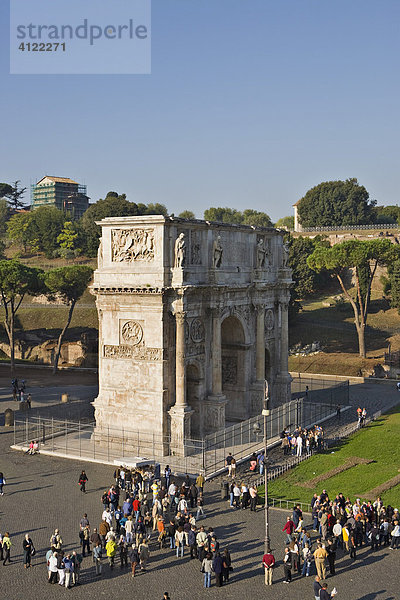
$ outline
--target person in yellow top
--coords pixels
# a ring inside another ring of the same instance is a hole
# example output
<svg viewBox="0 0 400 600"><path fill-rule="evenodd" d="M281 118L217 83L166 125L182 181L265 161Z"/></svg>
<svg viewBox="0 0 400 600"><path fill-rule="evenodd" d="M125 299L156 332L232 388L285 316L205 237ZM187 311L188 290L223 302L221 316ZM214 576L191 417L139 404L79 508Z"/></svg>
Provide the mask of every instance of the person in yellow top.
<svg viewBox="0 0 400 600"><path fill-rule="evenodd" d="M10 533L6 532L3 537L2 544L3 544L4 558L3 564L5 567L7 560L9 563L11 562L10 557L11 542L10 537Z"/></svg>
<svg viewBox="0 0 400 600"><path fill-rule="evenodd" d="M159 486L157 482L158 481L154 481L152 485L151 484L151 488L153 495L153 504L154 504L158 497L159 491Z"/></svg>
<svg viewBox="0 0 400 600"><path fill-rule="evenodd" d="M325 561L328 555L327 551L325 549L322 545L318 544L317 548L314 553L314 557L316 566L317 574L322 580L325 580L326 574Z"/></svg>
<svg viewBox="0 0 400 600"><path fill-rule="evenodd" d="M108 559L111 570L114 566L114 560L117 549L117 545L114 538L112 536L106 544L106 552Z"/></svg>
<svg viewBox="0 0 400 600"><path fill-rule="evenodd" d="M349 551L349 531L347 527L345 525L342 529L342 535L343 541L345 545L347 551Z"/></svg>
<svg viewBox="0 0 400 600"><path fill-rule="evenodd" d="M196 485L199 489L202 493L203 491L204 486L205 482L205 479L202 473L200 473L197 478L196 481Z"/></svg>

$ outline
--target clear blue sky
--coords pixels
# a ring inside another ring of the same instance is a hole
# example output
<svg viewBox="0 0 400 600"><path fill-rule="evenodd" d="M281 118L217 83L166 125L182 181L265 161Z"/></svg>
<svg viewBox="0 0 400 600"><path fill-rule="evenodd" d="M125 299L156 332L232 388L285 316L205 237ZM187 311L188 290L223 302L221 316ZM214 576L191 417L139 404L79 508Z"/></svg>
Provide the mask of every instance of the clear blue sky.
<svg viewBox="0 0 400 600"><path fill-rule="evenodd" d="M9 11L7 0L0 0L0 116L0 181L19 179L27 186L46 174L70 177L87 184L92 202L112 189L137 202L162 202L175 214L190 208L199 218L208 206L226 206L264 210L274 219L292 213L291 205L311 187L324 180L356 177L381 204L399 203L399 111L400 1L389 0L152 0L152 75L109 76L39 76L9 75L8 27Z"/></svg>

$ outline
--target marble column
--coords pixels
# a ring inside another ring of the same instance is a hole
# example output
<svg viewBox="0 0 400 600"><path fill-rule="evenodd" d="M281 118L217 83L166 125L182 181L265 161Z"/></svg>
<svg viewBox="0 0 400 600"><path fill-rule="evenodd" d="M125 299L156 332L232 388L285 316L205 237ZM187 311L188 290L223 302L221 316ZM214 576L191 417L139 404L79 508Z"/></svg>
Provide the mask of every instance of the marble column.
<svg viewBox="0 0 400 600"><path fill-rule="evenodd" d="M262 305L257 307L257 315L256 338L256 377L257 381L265 381L265 307Z"/></svg>
<svg viewBox="0 0 400 600"><path fill-rule="evenodd" d="M176 397L175 406L183 407L187 407L186 396L186 384L185 359L185 312L178 312L175 314L176 326Z"/></svg>
<svg viewBox="0 0 400 600"><path fill-rule="evenodd" d="M212 390L212 396L218 396L222 395L222 368L221 345L221 323L218 309L213 309L212 314Z"/></svg>
<svg viewBox="0 0 400 600"><path fill-rule="evenodd" d="M288 372L288 302L284 302L280 301L281 315L281 337L280 335L281 343L281 361L280 370L282 374Z"/></svg>
<svg viewBox="0 0 400 600"><path fill-rule="evenodd" d="M185 319L186 315L184 311L178 310L175 312L176 330L176 374L175 397L175 403L169 411L171 436L170 441L170 453L179 456L185 456L191 452L191 445L190 441L191 435L191 415L193 411L187 403L186 394L185 350Z"/></svg>

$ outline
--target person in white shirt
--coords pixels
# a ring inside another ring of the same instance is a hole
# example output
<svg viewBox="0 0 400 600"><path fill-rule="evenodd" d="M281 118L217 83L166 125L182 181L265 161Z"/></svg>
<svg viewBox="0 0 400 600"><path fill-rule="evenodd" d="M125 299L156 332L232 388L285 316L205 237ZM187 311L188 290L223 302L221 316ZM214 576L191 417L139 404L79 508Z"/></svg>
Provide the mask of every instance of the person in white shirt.
<svg viewBox="0 0 400 600"><path fill-rule="evenodd" d="M188 505L186 500L184 496L182 496L179 501L178 506L178 512L184 513L188 508Z"/></svg>
<svg viewBox="0 0 400 600"><path fill-rule="evenodd" d="M233 489L234 501L236 508L239 508L240 502L240 497L241 493L240 489L237 484L235 484Z"/></svg>
<svg viewBox="0 0 400 600"><path fill-rule="evenodd" d="M58 555L56 551L49 559L49 563L48 567L49 573L49 578L48 582L51 583L57 583L57 575L58 571L57 567Z"/></svg>
<svg viewBox="0 0 400 600"><path fill-rule="evenodd" d="M105 520L111 528L112 522L112 515L109 509L108 508L104 510L102 514L102 520Z"/></svg>
<svg viewBox="0 0 400 600"><path fill-rule="evenodd" d="M298 435L296 439L297 452L297 456L300 457L302 454L303 440L301 435Z"/></svg>

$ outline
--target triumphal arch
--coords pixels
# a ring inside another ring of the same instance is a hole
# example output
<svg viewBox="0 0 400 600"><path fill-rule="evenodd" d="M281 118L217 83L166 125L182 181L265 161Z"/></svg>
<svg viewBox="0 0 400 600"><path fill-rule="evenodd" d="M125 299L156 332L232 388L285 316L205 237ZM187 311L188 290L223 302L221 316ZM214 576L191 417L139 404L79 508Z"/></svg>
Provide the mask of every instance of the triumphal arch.
<svg viewBox="0 0 400 600"><path fill-rule="evenodd" d="M275 229L233 225L160 216L107 217L100 222L102 233L92 291L95 295L99 319L99 394L94 403L97 432L101 432L110 426L152 433L169 439L170 447L166 452L180 454L187 440L200 438L233 422L246 419L261 412L264 380L269 380L273 405L287 401L290 390L290 377L288 373L288 307L292 274L288 266L288 249L281 232Z"/></svg>

